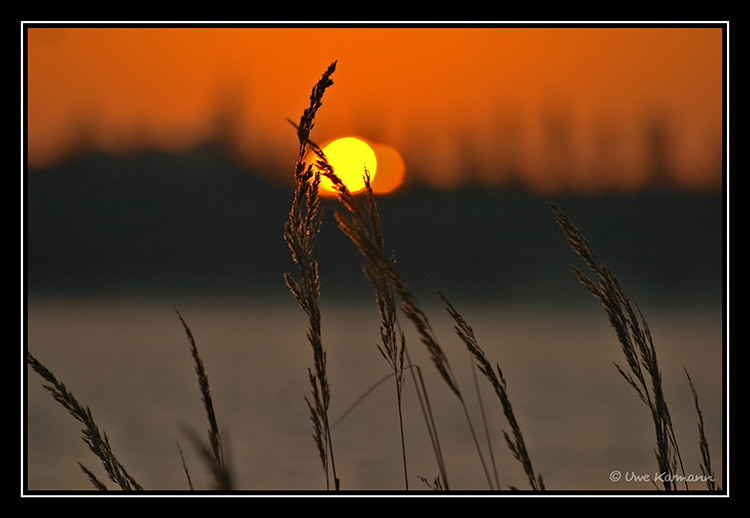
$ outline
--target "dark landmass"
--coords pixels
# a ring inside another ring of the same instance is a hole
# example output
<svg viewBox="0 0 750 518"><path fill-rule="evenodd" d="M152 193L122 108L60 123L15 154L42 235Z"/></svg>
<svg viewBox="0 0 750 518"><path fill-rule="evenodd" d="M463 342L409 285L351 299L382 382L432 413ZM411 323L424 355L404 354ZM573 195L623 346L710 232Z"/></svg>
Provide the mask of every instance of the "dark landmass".
<svg viewBox="0 0 750 518"><path fill-rule="evenodd" d="M24 245L25 281L28 295L267 297L289 297L282 274L297 272L282 237L292 197L291 188L271 183L224 158L217 150L207 147L181 157L149 152L129 159L93 154L50 169L28 171L24 191L25 226ZM410 188L399 196L379 200L387 247L395 252L399 269L416 292L430 288L427 275L450 296L479 301L538 304L591 303L572 275L569 267L581 264L566 243L544 198L517 189L493 190L471 187L442 193L425 188ZM660 304L721 306L724 288L725 196L721 193L702 194L681 192L650 191L634 195L609 195L596 197L558 196L552 200L576 222L601 260L608 264L634 298ZM371 290L360 272L361 260L353 245L336 230L333 213L337 203L326 201L326 219L317 245L324 298L371 296Z"/></svg>

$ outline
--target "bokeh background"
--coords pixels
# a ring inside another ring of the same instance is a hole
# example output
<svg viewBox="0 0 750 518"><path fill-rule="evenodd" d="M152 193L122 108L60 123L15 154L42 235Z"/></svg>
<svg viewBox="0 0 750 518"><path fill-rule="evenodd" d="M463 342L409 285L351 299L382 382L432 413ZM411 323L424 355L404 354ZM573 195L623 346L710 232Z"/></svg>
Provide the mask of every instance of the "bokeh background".
<svg viewBox="0 0 750 518"><path fill-rule="evenodd" d="M519 407L549 488L578 490L633 489L637 484L612 485L607 474L627 460L635 472L654 471L647 414L611 365L620 352L603 312L569 272L577 263L545 202L551 198L573 219L661 333L667 374L692 458L696 449L692 403L681 368L687 367L705 398L707 425L720 469L723 440L725 249L725 27L720 25L611 27L423 26L48 27L25 26L24 274L27 344L34 354L110 424L99 424L126 445L154 449L130 459L153 489L185 489L173 444L186 420L202 428L200 402L174 307L180 309L197 335L203 336L232 425L239 457L252 459L237 468L246 489L320 489L320 477L304 404L307 351L304 320L283 282L283 272L297 273L281 236L292 198L291 183L298 144L292 126L307 105L312 86L331 62L338 64L312 136L318 142L351 134L396 151L404 166L402 184L379 197L387 246L394 251L400 270L450 339L451 330L430 283L438 284L490 342L487 347L518 391ZM323 304L328 308L333 387L344 385L339 410L388 370L377 354L377 314L355 248L334 228L335 201L327 199L325 224L318 241ZM28 387L27 487L44 490L88 488L76 462L88 458L73 421L51 401L32 372ZM386 470L378 447L361 449L361 434L350 432L353 488L399 489L398 460ZM465 474L464 488L483 489L482 481ZM394 410L386 397L368 415ZM257 448L261 436L269 445L287 436L288 445ZM270 388L258 395L253 380Z"/></svg>

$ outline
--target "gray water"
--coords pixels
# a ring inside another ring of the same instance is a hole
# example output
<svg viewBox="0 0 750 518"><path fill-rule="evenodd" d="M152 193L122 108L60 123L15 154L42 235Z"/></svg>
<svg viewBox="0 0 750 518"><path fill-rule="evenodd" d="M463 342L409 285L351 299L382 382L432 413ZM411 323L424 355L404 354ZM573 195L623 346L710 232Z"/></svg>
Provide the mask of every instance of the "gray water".
<svg viewBox="0 0 750 518"><path fill-rule="evenodd" d="M28 347L93 413L98 425L107 433L115 454L144 488L158 491L186 490L188 485L176 443L181 447L196 489L211 489L210 475L185 430L205 435L207 424L185 334L176 315L175 306L191 328L207 370L213 400L238 488L253 491L318 491L326 488L304 398L310 393L306 369L313 364L304 315L291 301L258 302L33 298L28 303ZM536 472L543 475L547 489L581 491L654 489L650 482L634 482L632 478L658 475L653 452L653 428L648 411L612 364L624 364L620 349L602 311L593 300L590 309L560 309L457 306L471 325L490 362L500 364L508 384L508 392ZM723 413L723 330L721 310L645 308L664 377L665 388L687 474L700 474L696 413L683 369L689 370L699 394L715 472L722 485ZM390 379L371 394L333 430L336 469L344 490L401 491L404 485L394 386ZM87 490L93 488L77 464L79 461L105 480L101 467L80 438L80 426L42 387L41 377L25 370L28 412L24 435L27 458L24 476L30 490ZM376 348L379 320L373 303L349 303L323 306L323 330L332 395L331 418L338 419L366 390L390 372ZM489 488L460 404L439 377L408 322L404 323L412 361L422 368L437 425L451 489L484 491ZM426 489L419 476L432 480L438 471L412 385L408 383L403 400L410 489ZM455 371L485 449L469 360L442 308L430 307L427 311ZM501 485L529 488L521 468L503 442L502 431L508 429L498 401L485 382L480 384ZM623 475L617 483L610 479L614 470Z"/></svg>

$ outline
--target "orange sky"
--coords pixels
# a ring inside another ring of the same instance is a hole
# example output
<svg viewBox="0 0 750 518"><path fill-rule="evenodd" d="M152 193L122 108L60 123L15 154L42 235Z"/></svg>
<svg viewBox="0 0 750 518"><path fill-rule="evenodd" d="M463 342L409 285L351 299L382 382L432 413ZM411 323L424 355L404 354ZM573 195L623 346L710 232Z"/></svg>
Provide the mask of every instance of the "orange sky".
<svg viewBox="0 0 750 518"><path fill-rule="evenodd" d="M275 175L291 174L297 146L293 129L285 119L298 120L308 101L311 88L331 61L339 60L333 87L327 92L312 138L321 142L343 135L354 135L396 148L405 160L407 181L448 188L470 181L499 186L520 183L532 190L550 192L570 189L589 192L643 187L657 158L680 187L715 188L721 186L723 34L721 28L486 28L234 28L28 28L27 125L29 166L51 164L78 149L96 149L120 153L148 148L180 152L209 139L222 138L247 166Z"/></svg>

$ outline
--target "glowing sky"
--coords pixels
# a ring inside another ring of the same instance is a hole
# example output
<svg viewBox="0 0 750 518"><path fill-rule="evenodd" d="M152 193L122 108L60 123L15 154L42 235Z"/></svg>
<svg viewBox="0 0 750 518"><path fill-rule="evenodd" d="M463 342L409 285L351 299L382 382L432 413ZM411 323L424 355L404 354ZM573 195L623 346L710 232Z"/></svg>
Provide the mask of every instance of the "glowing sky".
<svg viewBox="0 0 750 518"><path fill-rule="evenodd" d="M58 29L28 27L27 126L29 167L41 167L87 149L119 153L154 148L177 153L209 140L221 139L247 167L275 177L291 174L298 144L287 118L298 120L309 99L310 89L331 62L338 60L333 86L326 94L313 136L317 142L352 134L399 150L405 164L407 182L450 188L469 182L498 186L519 184L536 191L574 190L590 192L641 188L656 171L685 188L719 188L722 180L723 80L723 30L715 27L583 28L474 27L446 28L331 27L327 28L242 27L230 28L79 28Z"/></svg>

